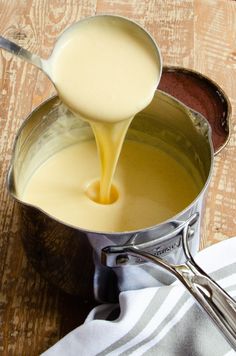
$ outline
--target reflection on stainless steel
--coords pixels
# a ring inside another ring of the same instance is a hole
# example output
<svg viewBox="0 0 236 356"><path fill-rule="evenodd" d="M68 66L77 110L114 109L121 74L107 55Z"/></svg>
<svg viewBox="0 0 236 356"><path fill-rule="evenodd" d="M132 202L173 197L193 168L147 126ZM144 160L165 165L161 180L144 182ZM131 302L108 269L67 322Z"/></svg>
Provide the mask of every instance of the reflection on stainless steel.
<svg viewBox="0 0 236 356"><path fill-rule="evenodd" d="M236 350L236 301L232 298L196 264L189 250L188 242L192 224L198 218L198 214L193 214L178 230L182 229L181 236L181 243L186 260L184 263L177 265L169 263L163 258L156 256L146 250L153 247L153 241L145 244L137 244L133 243L128 245L118 246L108 246L102 249L102 263L107 266L118 267L125 264L125 265L134 264L134 259L130 258L131 257L138 259L137 263L140 263L140 258L151 262L163 268L175 276L183 284L209 316L222 333L226 340L230 343L234 350Z"/></svg>

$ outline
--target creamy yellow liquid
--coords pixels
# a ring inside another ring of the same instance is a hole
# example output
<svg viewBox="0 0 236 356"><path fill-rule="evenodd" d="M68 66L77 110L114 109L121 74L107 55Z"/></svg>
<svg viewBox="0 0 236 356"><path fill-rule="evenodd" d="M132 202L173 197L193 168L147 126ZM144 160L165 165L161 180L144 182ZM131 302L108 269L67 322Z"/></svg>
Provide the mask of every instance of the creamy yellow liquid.
<svg viewBox="0 0 236 356"><path fill-rule="evenodd" d="M103 204L111 203L111 186L117 162L126 133L133 116L147 106L153 98L159 76L159 68L156 47L146 33L139 27L131 22L117 17L99 16L84 20L70 29L59 41L50 60L52 76L59 94L65 104L76 114L89 122L95 135L100 160L101 170L99 201Z"/></svg>
<svg viewBox="0 0 236 356"><path fill-rule="evenodd" d="M153 97L159 76L160 71L156 47L144 31L138 26L119 17L97 16L81 21L64 34L55 48L50 60L52 77L60 96L70 109L82 117L93 121L116 122L131 118L149 104Z"/></svg>
<svg viewBox="0 0 236 356"><path fill-rule="evenodd" d="M172 217L191 203L198 194L201 188L188 172L175 158L156 147L129 140L125 141L118 164L114 179L114 186L118 189L113 191L113 203L108 205L102 205L91 199L96 199L96 184L92 185L97 182L99 175L99 165L95 142L91 140L69 146L54 155L38 168L29 181L21 198L26 201L42 209L54 217L74 226L92 231L116 232L130 231L152 226ZM88 187L94 187L91 192Z"/></svg>
<svg viewBox="0 0 236 356"><path fill-rule="evenodd" d="M133 24L118 18L96 17L82 22L67 33L58 43L50 61L53 80L62 99L75 114L89 122L95 135L97 148L94 141L81 142L59 151L38 168L30 178L21 198L25 201L39 207L51 215L71 225L92 231L119 232L141 229L157 224L173 216L187 206L197 195L200 189L193 178L188 174L187 170L168 154L161 150L145 144L128 140L124 145L120 159L118 160L125 135L133 116L148 105L154 94L159 75L158 61L154 44L140 28ZM97 157L97 149L100 158L100 170Z"/></svg>

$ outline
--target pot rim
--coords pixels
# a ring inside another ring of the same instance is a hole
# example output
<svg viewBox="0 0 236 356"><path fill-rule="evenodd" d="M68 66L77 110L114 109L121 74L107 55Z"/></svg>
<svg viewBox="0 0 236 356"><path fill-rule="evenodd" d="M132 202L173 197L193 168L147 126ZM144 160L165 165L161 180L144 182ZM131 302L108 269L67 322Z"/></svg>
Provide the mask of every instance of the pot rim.
<svg viewBox="0 0 236 356"><path fill-rule="evenodd" d="M169 72L174 71L181 71L188 74L189 73L193 74L194 76L199 77L204 80L208 82L213 86L214 86L218 93L220 97L224 99L226 103L227 109L227 114L225 118L226 119L228 132L227 137L224 143L216 150L214 150L214 154L215 156L223 150L228 143L230 139L232 132L232 127L233 129L231 117L232 119L232 105L228 96L226 93L218 83L210 78L210 77L194 69L186 68L182 66L174 65L163 65L162 72L169 71ZM187 105L183 103L181 103L190 109L196 112L198 112ZM175 100L179 101L176 97ZM170 94L166 93L167 94L171 96Z"/></svg>
<svg viewBox="0 0 236 356"><path fill-rule="evenodd" d="M165 92L157 89L162 95L169 97L173 100L186 111L187 111L190 117L193 117L194 113L195 113L201 117L201 120L205 122L207 129L207 140L209 144L211 160L211 163L208 175L203 187L199 193L193 201L186 207L170 218L158 224L147 227L142 229L117 232L98 231L81 228L65 222L57 218L46 212L41 208L34 205L30 203L25 202L16 196L15 192L13 188L13 168L16 148L17 142L20 136L22 131L37 111L41 109L45 105L51 101L58 99L60 98L56 95L54 95L41 103L31 111L25 119L20 127L17 132L14 142L10 164L7 175L7 187L8 191L13 198L18 202L39 212L44 214L48 217L57 222L72 229L77 230L88 235L94 235L115 237L115 236L119 237L123 236L134 235L150 231L152 231L158 227L158 229L169 223L173 223L173 221L178 221L178 217L186 213L197 203L205 193L208 187L212 175L213 167L214 152L213 145L211 137L211 127L209 123L206 118L202 115L191 109L176 98ZM182 221L184 222L178 226L184 225L186 221Z"/></svg>

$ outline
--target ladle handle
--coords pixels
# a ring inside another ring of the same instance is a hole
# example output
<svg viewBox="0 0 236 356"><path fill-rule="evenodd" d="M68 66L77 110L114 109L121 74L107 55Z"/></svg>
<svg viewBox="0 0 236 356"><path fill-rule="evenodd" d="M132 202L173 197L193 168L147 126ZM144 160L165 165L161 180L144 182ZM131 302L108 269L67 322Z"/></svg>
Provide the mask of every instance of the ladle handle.
<svg viewBox="0 0 236 356"><path fill-rule="evenodd" d="M15 55L21 58L34 65L40 69L42 70L43 69L42 64L43 64L43 60L38 56L30 52L22 47L11 41L1 36L0 37L0 48L2 48Z"/></svg>
<svg viewBox="0 0 236 356"><path fill-rule="evenodd" d="M103 264L107 260L109 263L109 255L115 254L117 266L123 264L129 264L129 255L145 259L152 262L165 269L177 277L180 281L187 289L212 320L235 351L236 349L236 301L201 269L196 263L190 253L188 245L189 227L188 221L186 224L182 232L182 245L186 259L186 263L179 265L173 265L154 255L141 249L139 245L109 246L102 250Z"/></svg>

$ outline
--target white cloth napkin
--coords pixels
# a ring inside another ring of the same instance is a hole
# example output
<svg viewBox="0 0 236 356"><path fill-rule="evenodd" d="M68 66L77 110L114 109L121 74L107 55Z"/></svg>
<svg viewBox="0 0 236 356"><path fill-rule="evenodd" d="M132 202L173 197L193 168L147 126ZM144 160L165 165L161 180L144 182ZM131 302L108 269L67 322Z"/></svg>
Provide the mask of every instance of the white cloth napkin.
<svg viewBox="0 0 236 356"><path fill-rule="evenodd" d="M195 356L230 356L236 354L207 316L199 307L191 296L178 281L169 286L147 288L140 290L121 292L119 299L119 305L102 305L95 308L91 311L83 325L71 332L42 355L45 356L83 356L126 355ZM195 258L196 262L220 284L232 297L236 299L236 237L216 244L198 253Z"/></svg>

